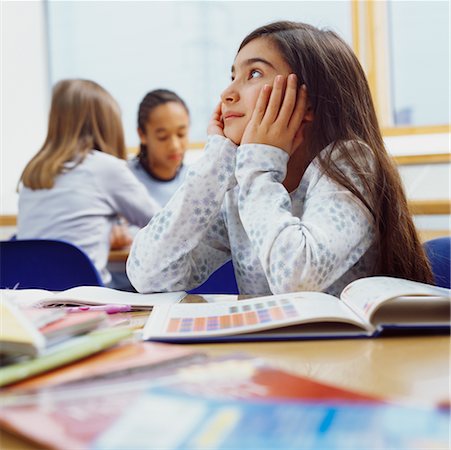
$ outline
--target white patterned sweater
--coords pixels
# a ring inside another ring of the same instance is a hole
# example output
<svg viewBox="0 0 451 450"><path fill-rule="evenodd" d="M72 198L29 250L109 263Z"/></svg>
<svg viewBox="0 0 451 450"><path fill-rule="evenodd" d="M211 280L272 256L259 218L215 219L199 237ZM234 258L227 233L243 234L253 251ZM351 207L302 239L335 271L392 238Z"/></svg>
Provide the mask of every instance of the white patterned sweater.
<svg viewBox="0 0 451 450"><path fill-rule="evenodd" d="M370 213L356 196L323 174L315 158L308 167L297 189L289 194L282 183L286 175L288 154L279 148L260 144L248 144L237 147L228 139L215 135L209 137L203 156L189 168L185 181L169 202L135 237L127 264L127 273L134 287L140 292L154 292L192 289L205 281L212 272L232 258L240 294L274 294L305 290L324 291L337 296L350 281L368 275L374 260L374 222ZM349 168L343 167L346 172L356 181Z"/></svg>

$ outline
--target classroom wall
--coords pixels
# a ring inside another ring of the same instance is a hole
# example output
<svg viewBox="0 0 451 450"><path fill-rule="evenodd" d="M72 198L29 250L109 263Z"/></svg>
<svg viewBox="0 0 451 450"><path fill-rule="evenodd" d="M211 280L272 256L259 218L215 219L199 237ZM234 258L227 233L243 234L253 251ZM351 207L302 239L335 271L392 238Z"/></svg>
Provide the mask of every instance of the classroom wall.
<svg viewBox="0 0 451 450"><path fill-rule="evenodd" d="M46 132L50 90L46 44L44 2L1 2L1 104L2 108L1 119L1 193L0 214L15 214L17 210L16 184L25 165L43 142Z"/></svg>

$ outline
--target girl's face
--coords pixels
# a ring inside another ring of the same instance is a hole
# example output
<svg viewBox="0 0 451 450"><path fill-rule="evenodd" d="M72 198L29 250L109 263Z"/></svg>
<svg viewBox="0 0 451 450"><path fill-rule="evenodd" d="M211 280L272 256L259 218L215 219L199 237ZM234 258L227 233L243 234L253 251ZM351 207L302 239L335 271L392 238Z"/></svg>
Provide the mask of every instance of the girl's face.
<svg viewBox="0 0 451 450"><path fill-rule="evenodd" d="M146 145L147 149L147 153L150 169L161 173L174 172L174 174L182 163L184 155L188 147L189 116L187 111L180 103L174 102L169 102L158 106L151 111L145 125L145 132L139 129L138 132L142 144Z"/></svg>
<svg viewBox="0 0 451 450"><path fill-rule="evenodd" d="M224 123L224 134L236 144L240 144L245 128L253 113L260 91L265 84L272 85L277 74L287 76L293 71L282 57L275 44L269 38L257 38L245 45L239 52L232 67L232 83L221 93L222 105L222 115Z"/></svg>

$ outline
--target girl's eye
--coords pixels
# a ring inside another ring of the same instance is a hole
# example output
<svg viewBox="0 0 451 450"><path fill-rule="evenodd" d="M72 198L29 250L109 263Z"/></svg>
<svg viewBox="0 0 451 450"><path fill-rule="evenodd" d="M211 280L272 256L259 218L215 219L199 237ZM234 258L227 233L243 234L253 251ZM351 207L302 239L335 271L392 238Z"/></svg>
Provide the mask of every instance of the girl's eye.
<svg viewBox="0 0 451 450"><path fill-rule="evenodd" d="M249 77L250 79L255 78L259 78L263 75L262 74L259 70L254 70L256 69L252 70L251 71L249 75Z"/></svg>

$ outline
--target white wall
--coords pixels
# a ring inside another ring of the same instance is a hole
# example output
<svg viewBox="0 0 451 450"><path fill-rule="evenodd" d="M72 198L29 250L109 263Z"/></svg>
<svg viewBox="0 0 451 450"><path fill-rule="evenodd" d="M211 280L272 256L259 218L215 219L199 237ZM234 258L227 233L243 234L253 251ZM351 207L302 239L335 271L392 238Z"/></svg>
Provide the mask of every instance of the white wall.
<svg viewBox="0 0 451 450"><path fill-rule="evenodd" d="M17 201L16 186L23 168L45 139L50 89L49 83L46 44L44 5L42 1L32 2L1 2L1 146L0 151L1 157L1 193L0 214L15 214L17 210Z"/></svg>
<svg viewBox="0 0 451 450"><path fill-rule="evenodd" d="M390 153L396 156L409 155L413 155L429 153L450 153L451 149L451 133L438 133L436 134L413 135L395 136L388 136L383 139ZM448 103L449 107L449 101L445 97L442 103Z"/></svg>

